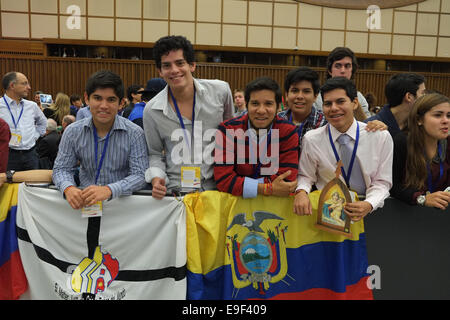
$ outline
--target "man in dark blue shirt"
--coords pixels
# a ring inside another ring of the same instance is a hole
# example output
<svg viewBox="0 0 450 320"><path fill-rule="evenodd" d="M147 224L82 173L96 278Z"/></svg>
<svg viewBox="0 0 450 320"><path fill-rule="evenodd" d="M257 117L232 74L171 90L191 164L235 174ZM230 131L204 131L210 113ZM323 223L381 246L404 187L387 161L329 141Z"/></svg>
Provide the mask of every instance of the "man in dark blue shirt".
<svg viewBox="0 0 450 320"><path fill-rule="evenodd" d="M375 120L379 120L386 124L391 135L393 137L407 126L408 117L413 104L421 96L425 93L425 79L422 75L411 73L400 73L391 77L385 87L385 95L388 103L375 115L365 120L365 122Z"/></svg>
<svg viewBox="0 0 450 320"><path fill-rule="evenodd" d="M141 93L141 102L135 104L133 109L127 118L131 121L143 128L143 112L146 105L148 101L149 101L161 91L167 85L166 81L161 78L153 78L148 81L145 89L140 90L139 93Z"/></svg>
<svg viewBox="0 0 450 320"><path fill-rule="evenodd" d="M70 98L70 114L76 117L79 109L83 107L83 104L81 96L77 94L73 94Z"/></svg>

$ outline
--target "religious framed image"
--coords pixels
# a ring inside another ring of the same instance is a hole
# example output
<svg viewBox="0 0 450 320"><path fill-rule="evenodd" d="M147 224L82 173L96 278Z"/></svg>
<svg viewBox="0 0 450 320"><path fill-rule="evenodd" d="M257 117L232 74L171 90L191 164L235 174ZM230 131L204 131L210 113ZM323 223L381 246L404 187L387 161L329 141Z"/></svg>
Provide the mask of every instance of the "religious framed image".
<svg viewBox="0 0 450 320"><path fill-rule="evenodd" d="M336 174L336 178L329 181L322 191L320 196L317 217L317 222L316 226L320 229L326 231L343 235L350 238L352 236L350 231L351 219L344 211L344 207L346 203L351 203L352 199L347 186L339 179L340 167L339 165Z"/></svg>

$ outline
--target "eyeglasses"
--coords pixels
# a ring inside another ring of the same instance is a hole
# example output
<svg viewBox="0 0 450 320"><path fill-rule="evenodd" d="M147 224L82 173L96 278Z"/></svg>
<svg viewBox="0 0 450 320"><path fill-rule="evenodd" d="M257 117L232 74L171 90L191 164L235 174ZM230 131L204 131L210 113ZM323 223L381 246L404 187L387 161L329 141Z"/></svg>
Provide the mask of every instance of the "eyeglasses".
<svg viewBox="0 0 450 320"><path fill-rule="evenodd" d="M146 91L138 91L137 94L142 94Z"/></svg>
<svg viewBox="0 0 450 320"><path fill-rule="evenodd" d="M26 86L30 84L29 83L28 81L24 81L22 82L15 82L15 84Z"/></svg>

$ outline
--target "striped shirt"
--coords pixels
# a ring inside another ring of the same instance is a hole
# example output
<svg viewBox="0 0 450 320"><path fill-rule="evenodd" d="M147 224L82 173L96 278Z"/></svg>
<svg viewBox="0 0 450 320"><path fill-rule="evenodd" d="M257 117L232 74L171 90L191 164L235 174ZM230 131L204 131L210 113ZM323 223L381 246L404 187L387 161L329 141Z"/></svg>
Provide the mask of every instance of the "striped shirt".
<svg viewBox="0 0 450 320"><path fill-rule="evenodd" d="M277 116L272 124L272 136L270 144L267 148L267 152L262 153L272 160L265 164L261 164L261 171L258 172L258 167L257 162L268 162L259 160L260 149L266 150L267 140L262 137L258 142L258 151L255 152L258 161L250 155L249 138L249 134L245 134L245 138L231 137L230 133L236 134L240 128L245 133L249 128L248 113L243 116L222 122L218 129L216 140L214 175L218 191L227 192L237 196L252 197L256 197L256 190L247 193L246 186L249 183L256 187L258 182L261 183L272 181L285 172L291 169L291 175L285 180L294 181L298 172L299 153L297 130L293 124ZM276 141L273 134L274 130L278 130L278 154L272 154ZM277 169L276 173L269 175L262 175L262 168L270 168ZM242 153L238 151L239 144L245 149L244 159ZM228 150L227 145L233 146L233 150ZM230 157L234 162L229 164ZM251 179L255 183L250 183Z"/></svg>
<svg viewBox="0 0 450 320"><path fill-rule="evenodd" d="M135 191L142 189L145 185L145 171L148 167L148 153L143 130L127 119L116 115L114 123L110 133L109 140L103 163L98 180L96 185L106 185L111 188L113 198L124 195L130 195ZM67 127L62 137L58 153L53 170L53 182L62 193L68 187L74 185L73 169L80 161L80 187L84 188L95 184L97 165L101 158L102 152L106 141L106 137L98 139L98 145L97 164L95 154L95 142L93 134L93 125L92 116L74 123Z"/></svg>
<svg viewBox="0 0 450 320"><path fill-rule="evenodd" d="M87 107L80 108L77 113L76 116L76 121L78 121L86 118L91 117L90 107L89 106L85 106Z"/></svg>

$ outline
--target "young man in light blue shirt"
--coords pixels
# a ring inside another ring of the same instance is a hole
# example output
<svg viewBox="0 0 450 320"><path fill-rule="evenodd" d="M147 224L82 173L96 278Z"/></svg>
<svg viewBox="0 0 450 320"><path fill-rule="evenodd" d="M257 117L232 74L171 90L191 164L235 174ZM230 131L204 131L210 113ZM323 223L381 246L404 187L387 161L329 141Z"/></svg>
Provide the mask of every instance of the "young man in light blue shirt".
<svg viewBox="0 0 450 320"><path fill-rule="evenodd" d="M142 189L145 185L144 173L148 166L148 154L143 130L129 120L117 115L124 93L123 83L119 76L109 71L99 71L89 78L86 86L85 99L89 104L92 116L76 122L67 127L62 137L53 171L53 180L58 189L62 192L73 209L79 209L106 200L124 195L130 195L135 191ZM73 167L80 161L80 189L76 186L73 176Z"/></svg>

